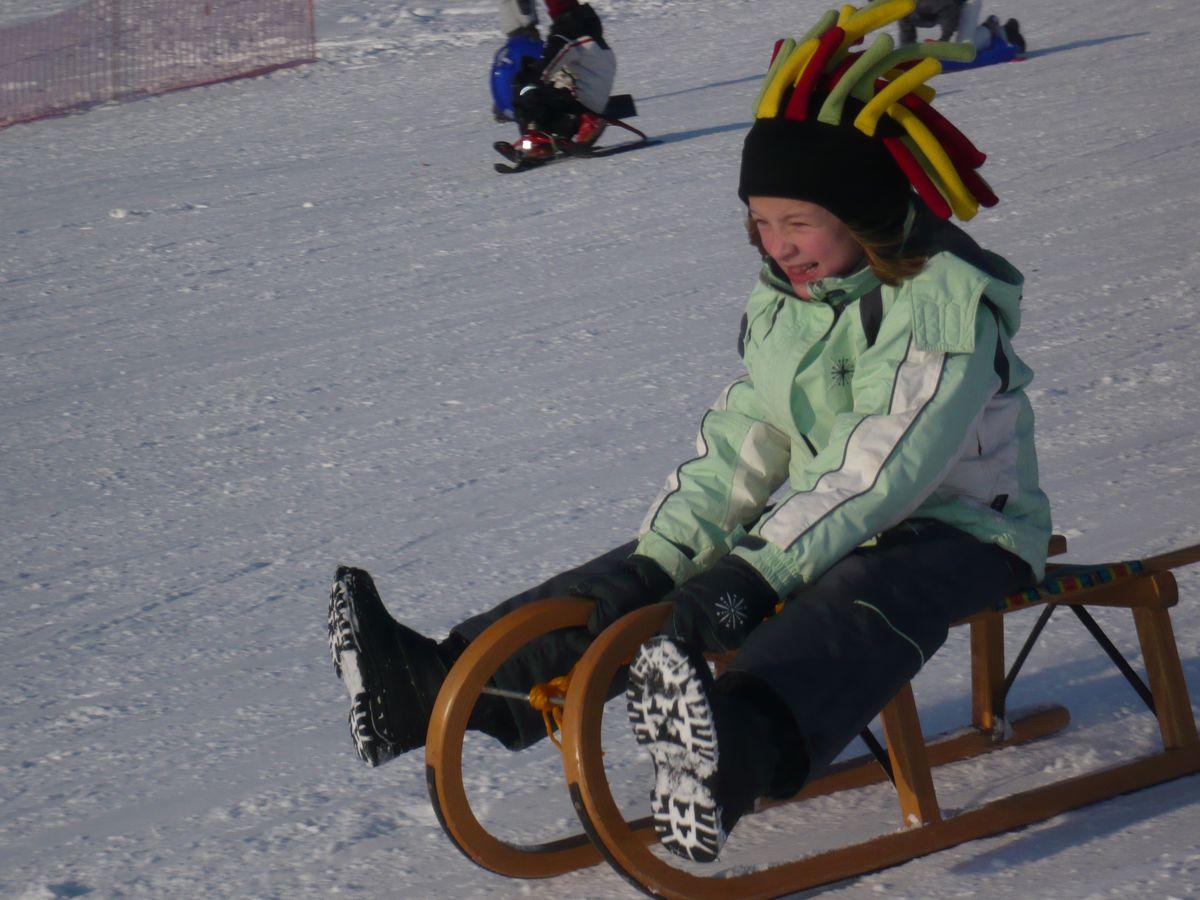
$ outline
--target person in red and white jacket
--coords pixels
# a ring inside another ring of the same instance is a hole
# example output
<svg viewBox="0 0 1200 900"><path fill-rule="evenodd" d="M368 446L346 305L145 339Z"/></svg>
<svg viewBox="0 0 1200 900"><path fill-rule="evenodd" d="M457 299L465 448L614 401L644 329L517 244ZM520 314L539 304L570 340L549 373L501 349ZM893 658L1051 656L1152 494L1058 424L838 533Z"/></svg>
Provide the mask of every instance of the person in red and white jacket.
<svg viewBox="0 0 1200 900"><path fill-rule="evenodd" d="M592 146L606 125L602 114L609 100L616 72L616 57L604 37L601 21L591 5L573 0L546 0L551 23L541 60L527 62L514 81L514 110L522 135L520 146L524 155L530 157L552 156L555 152L555 142L569 141L582 146Z"/></svg>

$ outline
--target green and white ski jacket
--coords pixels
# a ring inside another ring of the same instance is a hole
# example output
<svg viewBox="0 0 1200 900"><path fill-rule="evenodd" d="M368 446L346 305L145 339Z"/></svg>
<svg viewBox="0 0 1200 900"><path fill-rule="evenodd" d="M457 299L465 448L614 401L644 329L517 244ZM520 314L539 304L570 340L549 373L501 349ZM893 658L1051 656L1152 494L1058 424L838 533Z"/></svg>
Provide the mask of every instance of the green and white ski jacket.
<svg viewBox="0 0 1200 900"><path fill-rule="evenodd" d="M702 419L695 456L675 469L644 521L635 552L655 559L680 585L731 552L751 563L783 598L811 582L850 551L909 518L936 518L1025 559L1040 580L1044 573L1051 518L1048 500L1040 489L1033 435L1034 415L1024 389L1033 376L1010 343L1019 326L1022 275L1002 257L982 249L959 228L920 216L908 241L930 256L923 271L896 287L882 285L867 267L847 277L814 282L810 301L799 299L779 270L766 263L748 300L739 345L747 373L732 383Z"/></svg>

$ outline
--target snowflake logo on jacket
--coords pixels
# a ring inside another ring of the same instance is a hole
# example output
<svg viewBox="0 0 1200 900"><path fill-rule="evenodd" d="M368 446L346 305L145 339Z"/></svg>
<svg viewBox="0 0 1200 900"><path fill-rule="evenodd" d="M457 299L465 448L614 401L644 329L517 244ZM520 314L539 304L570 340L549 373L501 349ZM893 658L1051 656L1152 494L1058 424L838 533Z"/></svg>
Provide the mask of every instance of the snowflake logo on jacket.
<svg viewBox="0 0 1200 900"><path fill-rule="evenodd" d="M854 363L847 358L843 357L836 360L831 368L831 377L834 383L839 386L844 386L850 382L854 374L855 368Z"/></svg>
<svg viewBox="0 0 1200 900"><path fill-rule="evenodd" d="M748 617L745 601L741 596L730 593L724 593L715 605L718 621L724 628L735 629L740 628L746 621Z"/></svg>

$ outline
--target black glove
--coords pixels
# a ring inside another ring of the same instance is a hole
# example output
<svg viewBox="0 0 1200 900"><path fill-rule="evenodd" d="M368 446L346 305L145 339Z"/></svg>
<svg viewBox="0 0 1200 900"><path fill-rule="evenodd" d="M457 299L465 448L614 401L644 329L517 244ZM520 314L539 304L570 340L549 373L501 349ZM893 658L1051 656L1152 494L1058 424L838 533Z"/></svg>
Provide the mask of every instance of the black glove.
<svg viewBox="0 0 1200 900"><path fill-rule="evenodd" d="M593 635L598 634L614 621L633 610L660 601L674 586L673 579L651 558L632 554L609 570L588 576L568 589L567 594L593 599L597 602L586 625Z"/></svg>
<svg viewBox="0 0 1200 900"><path fill-rule="evenodd" d="M676 604L662 632L689 647L706 652L719 652L738 649L753 629L772 612L779 599L775 591L752 565L737 556L725 556L711 569L693 578L667 597Z"/></svg>
<svg viewBox="0 0 1200 900"><path fill-rule="evenodd" d="M512 79L513 85L517 88L540 82L542 73L542 63L540 59L532 57L524 57Z"/></svg>

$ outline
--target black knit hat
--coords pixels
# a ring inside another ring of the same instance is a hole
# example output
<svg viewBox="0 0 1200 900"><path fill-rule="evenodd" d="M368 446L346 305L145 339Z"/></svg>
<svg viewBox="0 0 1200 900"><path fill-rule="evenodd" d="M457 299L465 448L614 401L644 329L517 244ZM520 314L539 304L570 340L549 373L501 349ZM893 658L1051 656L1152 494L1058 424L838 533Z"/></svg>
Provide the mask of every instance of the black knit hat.
<svg viewBox="0 0 1200 900"><path fill-rule="evenodd" d="M977 171L987 157L929 104L935 92L924 83L942 70L940 60L969 61L976 51L971 43L921 43L897 48L887 33L878 34L869 48L856 50L866 35L913 12L915 0L873 0L860 10L848 5L828 12L802 38L777 41L770 67L754 107L755 121L744 142L738 196L769 196L799 199L819 204L853 227L868 229L890 227L902 220L915 191L933 213L945 219L952 215L965 220L975 215L980 205L993 206L998 200Z"/></svg>
<svg viewBox="0 0 1200 900"><path fill-rule="evenodd" d="M913 195L910 182L881 141L868 137L853 127L827 125L814 120L797 121L784 118L758 119L747 135L743 146L738 194L744 203L752 196L782 197L807 201L822 206L849 225L866 230L896 226L902 222Z"/></svg>

